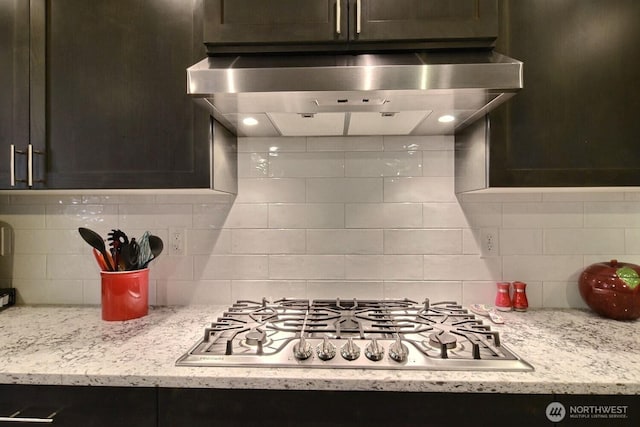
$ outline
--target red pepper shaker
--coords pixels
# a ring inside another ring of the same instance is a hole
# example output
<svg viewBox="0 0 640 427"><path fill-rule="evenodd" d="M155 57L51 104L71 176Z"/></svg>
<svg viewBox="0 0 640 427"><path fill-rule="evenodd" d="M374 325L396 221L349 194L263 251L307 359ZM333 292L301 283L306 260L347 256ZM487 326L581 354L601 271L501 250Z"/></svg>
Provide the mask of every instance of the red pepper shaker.
<svg viewBox="0 0 640 427"><path fill-rule="evenodd" d="M510 287L510 282L497 282L497 292L495 302L496 309L502 311L510 311L512 307L511 301L509 293Z"/></svg>
<svg viewBox="0 0 640 427"><path fill-rule="evenodd" d="M519 311L526 311L528 308L528 302L526 294L526 283L517 281L513 283L514 287L513 302L513 306L514 310Z"/></svg>

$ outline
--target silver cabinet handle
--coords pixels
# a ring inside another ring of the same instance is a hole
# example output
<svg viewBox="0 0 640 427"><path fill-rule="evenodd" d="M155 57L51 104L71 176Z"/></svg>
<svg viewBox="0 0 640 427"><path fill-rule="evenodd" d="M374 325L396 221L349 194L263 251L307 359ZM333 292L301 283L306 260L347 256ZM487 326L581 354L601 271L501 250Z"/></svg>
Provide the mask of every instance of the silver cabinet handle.
<svg viewBox="0 0 640 427"><path fill-rule="evenodd" d="M0 422L28 423L54 423L54 418L59 412L59 410L54 411L45 418L33 417L21 417L17 416L23 411L19 410L8 416L0 416Z"/></svg>
<svg viewBox="0 0 640 427"><path fill-rule="evenodd" d="M11 143L10 148L10 187L14 187L16 182L15 171L15 145Z"/></svg>
<svg viewBox="0 0 640 427"><path fill-rule="evenodd" d="M51 418L28 418L8 417L0 417L0 422L4 422L27 423L53 423L54 420Z"/></svg>
<svg viewBox="0 0 640 427"><path fill-rule="evenodd" d="M336 0L336 34L341 34L341 5L340 5L342 0Z"/></svg>
<svg viewBox="0 0 640 427"><path fill-rule="evenodd" d="M28 144L27 155L27 183L28 187L32 187L33 185L33 148L32 144Z"/></svg>
<svg viewBox="0 0 640 427"><path fill-rule="evenodd" d="M356 33L359 34L361 33L361 10L362 6L361 4L361 0L357 0L356 3Z"/></svg>
<svg viewBox="0 0 640 427"><path fill-rule="evenodd" d="M10 186L15 188L16 182L26 182L29 188L33 187L34 182L45 182L44 179L34 179L34 155L44 155L44 151L35 150L32 144L28 144L27 150L20 150L16 149L14 144L10 144ZM18 179L16 176L16 154L27 156L27 175L26 179Z"/></svg>

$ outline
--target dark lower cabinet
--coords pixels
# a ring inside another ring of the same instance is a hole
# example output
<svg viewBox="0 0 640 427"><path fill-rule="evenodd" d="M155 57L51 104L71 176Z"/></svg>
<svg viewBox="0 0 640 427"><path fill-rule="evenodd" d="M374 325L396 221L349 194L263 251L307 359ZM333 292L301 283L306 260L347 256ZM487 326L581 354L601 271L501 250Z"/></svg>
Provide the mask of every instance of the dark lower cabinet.
<svg viewBox="0 0 640 427"><path fill-rule="evenodd" d="M632 407L639 403L638 396L570 396L501 394L488 392L468 394L458 393L415 393L409 392L359 391L229 390L205 389L159 389L159 427L208 426L243 427L247 426L276 427L296 426L331 427L375 426L414 427L437 426L538 426L551 424L545 413L549 404L555 401L565 402L567 409L570 403L620 405ZM609 424L591 420L566 418L562 425L615 426L631 425L640 418L640 413L626 419L607 420Z"/></svg>
<svg viewBox="0 0 640 427"><path fill-rule="evenodd" d="M497 50L524 62L524 88L512 99L491 113L490 176L489 187L640 186L640 121L636 117L640 107L640 82L637 71L640 67L640 28L631 17L640 16L640 2L632 0L589 1L577 0L502 0L501 33L496 46Z"/></svg>
<svg viewBox="0 0 640 427"><path fill-rule="evenodd" d="M70 427L155 427L157 423L157 388L119 387L107 387L28 385L0 385L0 417L12 417L17 421L0 421L0 425L47 425L42 421L38 422L35 420L53 419L52 425ZM16 422L30 419L34 422Z"/></svg>
<svg viewBox="0 0 640 427"><path fill-rule="evenodd" d="M5 417L47 419L52 417L54 426L91 427L186 427L214 426L231 427L259 426L264 427L337 427L370 426L418 427L433 426L517 426L522 427L547 425L559 421L564 426L637 426L640 421L640 395L603 395L501 394L491 390L479 393L431 393L378 391L326 391L164 388L65 386L0 385L0 420ZM17 425L17 422L1 421L0 425ZM41 421L19 425L43 425Z"/></svg>

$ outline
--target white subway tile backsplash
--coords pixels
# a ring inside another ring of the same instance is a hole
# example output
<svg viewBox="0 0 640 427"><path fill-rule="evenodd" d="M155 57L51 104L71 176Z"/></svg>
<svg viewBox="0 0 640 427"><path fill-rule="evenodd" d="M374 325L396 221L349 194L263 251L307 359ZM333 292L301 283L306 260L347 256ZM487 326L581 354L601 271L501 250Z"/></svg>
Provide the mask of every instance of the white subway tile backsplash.
<svg viewBox="0 0 640 427"><path fill-rule="evenodd" d="M466 255L480 255L479 237L476 236L478 230L466 229L462 229L462 244L463 246L462 253Z"/></svg>
<svg viewBox="0 0 640 427"><path fill-rule="evenodd" d="M150 264L150 279L155 280L171 279L176 280L193 280L200 276L194 276L194 256L172 256L168 254L161 254L161 257L151 263Z"/></svg>
<svg viewBox="0 0 640 427"><path fill-rule="evenodd" d="M77 205L46 205L45 210L45 220L47 228L65 229L81 227L98 228L102 228L107 224L118 224L119 219L118 212L118 205Z"/></svg>
<svg viewBox="0 0 640 427"><path fill-rule="evenodd" d="M544 307L555 308L587 308L579 293L579 289L576 281L545 281L542 286L542 304Z"/></svg>
<svg viewBox="0 0 640 427"><path fill-rule="evenodd" d="M307 298L307 286L306 281L302 280L233 280L231 290L232 301L243 300L247 300L260 301L264 297L272 301L283 298Z"/></svg>
<svg viewBox="0 0 640 427"><path fill-rule="evenodd" d="M622 192L613 192L609 191L605 192L589 192L582 191L578 192L556 192L544 193L542 194L543 202L554 202L597 201L611 201L616 202L625 200L625 194Z"/></svg>
<svg viewBox="0 0 640 427"><path fill-rule="evenodd" d="M625 242L624 253L629 254L640 254L640 229L625 229Z"/></svg>
<svg viewBox="0 0 640 427"><path fill-rule="evenodd" d="M423 158L422 162L423 168L422 167L423 176L430 177L450 177L454 176L454 152L450 150L448 151L437 151L423 151L422 154Z"/></svg>
<svg viewBox="0 0 640 427"><path fill-rule="evenodd" d="M345 255L345 278L353 280L364 280L375 279L382 280L385 276L384 259L384 255Z"/></svg>
<svg viewBox="0 0 640 427"><path fill-rule="evenodd" d="M461 230L442 230L419 229L415 230L384 230L384 254L458 254L462 253L462 237Z"/></svg>
<svg viewBox="0 0 640 427"><path fill-rule="evenodd" d="M544 281L577 280L580 273L583 269L583 257L580 255L516 255L512 256L503 256L503 278L508 281Z"/></svg>
<svg viewBox="0 0 640 427"><path fill-rule="evenodd" d="M468 228L469 224L461 205L457 203L422 203L422 226L430 228ZM499 217L500 212L498 210L494 215Z"/></svg>
<svg viewBox="0 0 640 427"><path fill-rule="evenodd" d="M383 182L382 178L308 178L306 181L307 197L306 201L312 203L329 203L382 202L383 198Z"/></svg>
<svg viewBox="0 0 640 427"><path fill-rule="evenodd" d="M431 151L429 150L443 151L447 150L454 151L454 137L451 135L435 135L431 136L384 136L384 151L413 151L420 150Z"/></svg>
<svg viewBox="0 0 640 427"><path fill-rule="evenodd" d="M187 238L186 242L187 246L187 253L191 255L225 254L231 254L231 238L232 230L226 229L204 229L192 229L187 231Z"/></svg>
<svg viewBox="0 0 640 427"><path fill-rule="evenodd" d="M362 203L358 204L345 204L345 226L348 228L417 228L422 226L422 205L418 203Z"/></svg>
<svg viewBox="0 0 640 427"><path fill-rule="evenodd" d="M37 230L45 228L45 205L0 205L0 222L5 222L14 229L33 229Z"/></svg>
<svg viewBox="0 0 640 427"><path fill-rule="evenodd" d="M269 279L343 279L345 276L345 259L343 255L269 255Z"/></svg>
<svg viewBox="0 0 640 427"><path fill-rule="evenodd" d="M481 258L476 255L424 255L424 280L431 280L492 281L500 280L502 275L501 270L502 266L500 257Z"/></svg>
<svg viewBox="0 0 640 427"><path fill-rule="evenodd" d="M350 177L378 177L401 176L422 176L422 152L417 151L397 152L386 152L349 152L345 153L345 176Z"/></svg>
<svg viewBox="0 0 640 427"><path fill-rule="evenodd" d="M345 300L354 298L375 299L380 299L384 297L383 282L379 281L364 282L358 281L309 281L307 287L307 294L310 299L331 299L340 298Z"/></svg>
<svg viewBox="0 0 640 427"><path fill-rule="evenodd" d="M231 281L227 280L210 280L184 281L160 280L157 284L157 298L158 304L165 305L169 304L182 305L227 305L231 303Z"/></svg>
<svg viewBox="0 0 640 427"><path fill-rule="evenodd" d="M503 222L502 204L490 202L488 203L472 203L466 202L460 205L464 215L470 227L474 228L489 227L501 227Z"/></svg>
<svg viewBox="0 0 640 427"><path fill-rule="evenodd" d="M28 279L32 280L37 279L43 279L47 278L47 256L39 254L14 254L13 257L13 266L13 272L2 272L3 277L8 274L10 278L19 279Z"/></svg>
<svg viewBox="0 0 640 427"><path fill-rule="evenodd" d="M194 256L194 272L196 278L208 280L223 279L248 279L252 280L265 279L269 278L269 260L267 255L213 255L209 256Z"/></svg>
<svg viewBox="0 0 640 427"><path fill-rule="evenodd" d="M397 177L395 178L384 178L384 202L417 202L421 203L428 202L455 202L454 185L453 177Z"/></svg>
<svg viewBox="0 0 640 427"><path fill-rule="evenodd" d="M383 278L386 280L422 280L424 277L424 270L423 255L385 255L383 258Z"/></svg>
<svg viewBox="0 0 640 427"><path fill-rule="evenodd" d="M408 298L414 301L422 303L427 298L431 304L443 301L462 301L462 283L457 281L441 281L437 282L433 281L385 281L384 285L385 299L399 299Z"/></svg>
<svg viewBox="0 0 640 427"><path fill-rule="evenodd" d="M240 228L267 228L268 224L268 204L264 203L235 203L231 208L224 223L224 227L229 229Z"/></svg>
<svg viewBox="0 0 640 427"><path fill-rule="evenodd" d="M193 224L193 205L189 204L131 204L129 205L119 205L119 218L118 222L119 228L123 230L138 229L142 230L151 229L162 229L172 227L192 228Z"/></svg>
<svg viewBox="0 0 640 427"><path fill-rule="evenodd" d="M551 254L565 255L570 254L598 254L617 253L625 250L625 230L621 228L619 229L601 229L592 228L588 229L548 229L544 230L544 254Z"/></svg>
<svg viewBox="0 0 640 427"><path fill-rule="evenodd" d="M269 176L272 177L345 177L345 158L343 152L318 152L316 153L270 153L268 160L269 162Z"/></svg>
<svg viewBox="0 0 640 427"><path fill-rule="evenodd" d="M383 151L383 136L367 136L345 137L339 137L307 137L307 151L311 152L326 151L343 151L347 152L352 151Z"/></svg>
<svg viewBox="0 0 640 427"><path fill-rule="evenodd" d="M269 176L269 156L265 153L246 153L240 152L238 155L238 177L243 178L256 178Z"/></svg>
<svg viewBox="0 0 640 427"><path fill-rule="evenodd" d="M555 202L551 203L505 203L503 206L503 227L508 228L579 228L583 227L584 221L584 205L580 202L570 202L562 203Z"/></svg>
<svg viewBox="0 0 640 427"><path fill-rule="evenodd" d="M301 203L297 204L269 204L269 228L344 228L345 220L344 204L338 203Z"/></svg>
<svg viewBox="0 0 640 427"><path fill-rule="evenodd" d="M383 234L382 230L363 230L353 229L331 230L313 230L309 229L307 232L307 253L312 254L378 254L383 252Z"/></svg>
<svg viewBox="0 0 640 427"><path fill-rule="evenodd" d="M217 203L197 204L193 205L193 229L206 229L208 228L219 229L225 226L225 222L228 218L231 210L235 205L229 202L230 203ZM256 205L252 205L252 208L256 209ZM239 215L237 210L234 215ZM259 209L261 205L257 205L257 209Z"/></svg>
<svg viewBox="0 0 640 427"><path fill-rule="evenodd" d="M284 203L305 202L305 179L299 178L238 178L238 195L236 199L236 203L276 203L280 202Z"/></svg>
<svg viewBox="0 0 640 427"><path fill-rule="evenodd" d="M461 303L466 306L477 303L481 304L494 305L496 290L496 281L465 281L462 285L462 298Z"/></svg>
<svg viewBox="0 0 640 427"><path fill-rule="evenodd" d="M288 254L305 253L306 249L306 245L305 230L295 229L235 229L231 231L232 247L232 253L237 254Z"/></svg>
<svg viewBox="0 0 640 427"><path fill-rule="evenodd" d="M500 255L543 255L543 229L509 229L505 228L500 230L499 234L500 244Z"/></svg>
<svg viewBox="0 0 640 427"><path fill-rule="evenodd" d="M261 153L276 152L302 152L306 151L306 139L303 137L261 137L259 138L253 137L238 138L238 152L241 153L263 152Z"/></svg>
<svg viewBox="0 0 640 427"><path fill-rule="evenodd" d="M312 298L404 298L493 303L496 280L525 280L530 307L585 307L576 288L579 274L587 265L612 259L640 264L640 192L620 190L555 192L514 190L501 193L454 195L454 136L404 136L239 138L239 195L198 192L99 192L11 194L0 195L0 226L13 229L14 243L10 266L0 271L0 283L17 287L20 304L100 304L100 276L90 249L76 232L79 226L88 226L105 236L111 228L119 228L136 237L147 229L167 241L169 228L183 228L186 232L186 256L172 256L166 246L162 256L151 264L150 304L228 304L234 300L289 297ZM478 239L481 228L498 228L500 239L500 256L481 258Z"/></svg>
<svg viewBox="0 0 640 427"><path fill-rule="evenodd" d="M619 202L615 203L607 202L585 202L585 227L589 228L593 227L600 228L616 228L621 227L636 228L640 228L640 202Z"/></svg>

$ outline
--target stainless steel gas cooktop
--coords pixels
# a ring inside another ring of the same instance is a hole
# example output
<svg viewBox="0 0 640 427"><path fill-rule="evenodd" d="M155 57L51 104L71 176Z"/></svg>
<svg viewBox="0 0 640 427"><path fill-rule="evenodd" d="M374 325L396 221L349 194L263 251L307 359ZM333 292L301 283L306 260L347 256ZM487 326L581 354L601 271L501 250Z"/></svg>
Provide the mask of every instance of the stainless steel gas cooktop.
<svg viewBox="0 0 640 427"><path fill-rule="evenodd" d="M406 299L400 300L281 299L273 302L264 299L258 302L250 301L237 301L205 330L203 338L176 362L176 366L204 366L346 368L381 369L530 371L534 368L503 345L498 332L461 306L453 302L430 303L428 299L421 303Z"/></svg>

